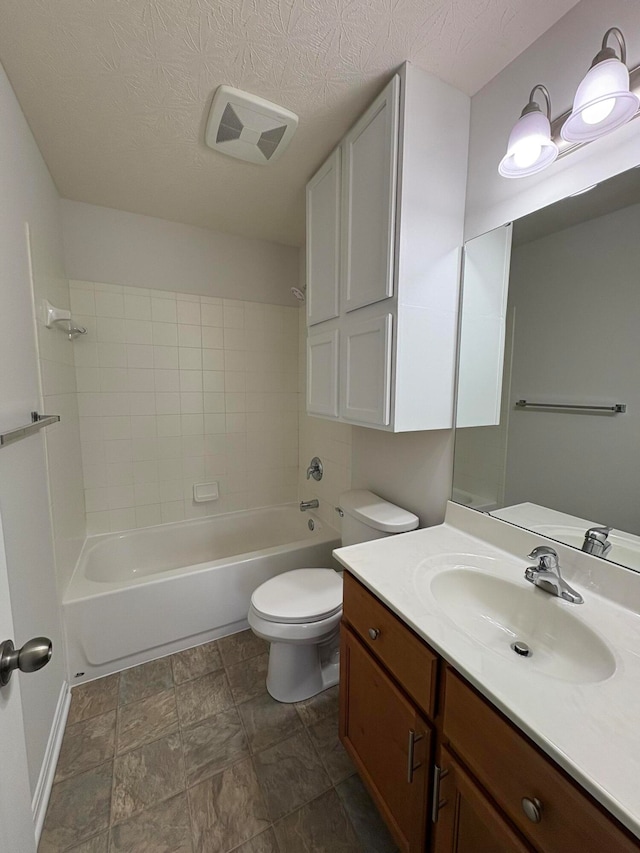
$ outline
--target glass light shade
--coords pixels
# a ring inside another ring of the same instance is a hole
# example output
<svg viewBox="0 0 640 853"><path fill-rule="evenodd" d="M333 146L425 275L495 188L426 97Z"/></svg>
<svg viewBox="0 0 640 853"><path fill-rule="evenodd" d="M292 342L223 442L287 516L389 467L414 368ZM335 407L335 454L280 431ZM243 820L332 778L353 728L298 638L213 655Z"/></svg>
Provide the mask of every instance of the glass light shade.
<svg viewBox="0 0 640 853"><path fill-rule="evenodd" d="M529 176L541 171L553 163L558 155L558 149L556 145L551 139L551 132L549 120L542 112L535 110L522 115L512 129L509 139L506 153L499 165L498 170L503 177L514 178Z"/></svg>
<svg viewBox="0 0 640 853"><path fill-rule="evenodd" d="M625 64L613 56L592 66L579 85L574 100L572 112L561 128L561 136L565 141L577 143L591 141L621 126L634 116L640 105L640 101L636 95L629 91L629 72Z"/></svg>

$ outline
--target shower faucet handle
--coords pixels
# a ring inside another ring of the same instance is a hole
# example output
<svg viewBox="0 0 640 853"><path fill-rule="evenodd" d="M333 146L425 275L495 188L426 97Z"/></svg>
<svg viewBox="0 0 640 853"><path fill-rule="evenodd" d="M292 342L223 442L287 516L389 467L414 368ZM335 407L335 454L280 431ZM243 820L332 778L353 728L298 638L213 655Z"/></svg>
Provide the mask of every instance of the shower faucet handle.
<svg viewBox="0 0 640 853"><path fill-rule="evenodd" d="M307 469L306 474L306 478L309 479L312 477L317 481L321 481L323 474L323 466L322 462L319 457L315 456L312 459Z"/></svg>

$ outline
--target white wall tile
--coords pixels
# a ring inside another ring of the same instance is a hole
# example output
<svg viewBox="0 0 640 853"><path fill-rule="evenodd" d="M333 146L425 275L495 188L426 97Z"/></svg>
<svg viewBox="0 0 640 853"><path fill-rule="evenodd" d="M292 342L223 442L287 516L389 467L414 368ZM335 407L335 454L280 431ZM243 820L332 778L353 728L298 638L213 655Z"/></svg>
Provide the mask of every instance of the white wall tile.
<svg viewBox="0 0 640 853"><path fill-rule="evenodd" d="M93 334L74 345L87 509L87 526L92 531L120 530L262 505L296 497L298 450L298 312L268 305L179 294L107 287L84 282L74 288L75 304L92 325ZM222 498L214 504L195 504L191 496L194 482L218 480ZM347 454L340 446L331 450L337 465L344 464ZM57 383L64 382L64 373L57 371Z"/></svg>
<svg viewBox="0 0 640 853"><path fill-rule="evenodd" d="M155 322L170 323L177 323L177 314L176 301L169 299L162 299L152 298L151 301L152 320Z"/></svg>
<svg viewBox="0 0 640 853"><path fill-rule="evenodd" d="M177 320L178 324L186 324L200 326L201 324L200 306L199 302L182 301L184 300L178 298L177 305Z"/></svg>

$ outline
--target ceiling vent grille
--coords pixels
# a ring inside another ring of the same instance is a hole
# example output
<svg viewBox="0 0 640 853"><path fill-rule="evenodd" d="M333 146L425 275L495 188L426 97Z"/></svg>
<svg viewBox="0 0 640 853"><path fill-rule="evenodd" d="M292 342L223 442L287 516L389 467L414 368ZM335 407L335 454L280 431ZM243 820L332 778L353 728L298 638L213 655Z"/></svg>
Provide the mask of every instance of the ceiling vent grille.
<svg viewBox="0 0 640 853"><path fill-rule="evenodd" d="M277 160L287 146L297 127L298 117L293 113L277 105L251 94L226 86L221 86L217 90L212 103L205 134L205 143L213 149L234 157L254 163L265 164Z"/></svg>

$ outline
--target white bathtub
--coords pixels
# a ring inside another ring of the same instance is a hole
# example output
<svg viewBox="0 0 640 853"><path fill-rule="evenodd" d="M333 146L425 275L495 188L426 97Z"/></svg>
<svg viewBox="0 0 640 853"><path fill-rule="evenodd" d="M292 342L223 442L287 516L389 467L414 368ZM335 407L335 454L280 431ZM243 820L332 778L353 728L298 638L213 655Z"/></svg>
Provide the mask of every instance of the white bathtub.
<svg viewBox="0 0 640 853"><path fill-rule="evenodd" d="M309 512L301 513L295 503L87 538L63 601L63 610L71 684L83 682L245 629L251 594L264 580L294 568L333 566L331 551L340 544L338 533ZM312 532L307 525L311 519L315 526Z"/></svg>

